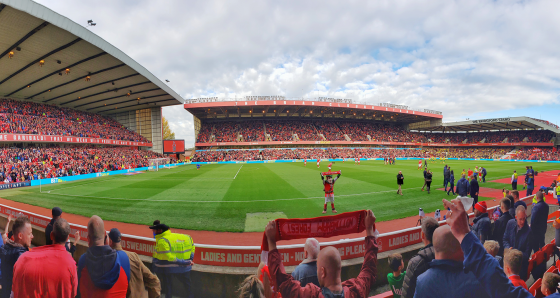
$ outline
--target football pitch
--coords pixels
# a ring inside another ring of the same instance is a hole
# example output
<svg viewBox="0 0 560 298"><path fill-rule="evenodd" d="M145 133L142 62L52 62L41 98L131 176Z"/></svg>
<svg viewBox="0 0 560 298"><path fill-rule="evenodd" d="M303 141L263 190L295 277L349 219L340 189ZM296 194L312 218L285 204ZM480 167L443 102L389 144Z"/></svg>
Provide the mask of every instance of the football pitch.
<svg viewBox="0 0 560 298"><path fill-rule="evenodd" d="M277 217L298 218L322 216L324 200L323 186L320 177L320 172L326 172L328 162L322 162L319 169L313 161L304 166L303 162L285 163L202 165L199 171L193 164L134 175L115 175L73 182L66 182L38 187L30 187L0 191L0 197L11 200L48 208L59 206L66 212L85 216L98 215L107 220L148 225L156 218L174 228L201 230L239 232L264 230L264 223ZM397 161L395 165L384 165L383 161L364 161L358 166L352 161L334 163L333 171L342 170L342 175L335 185L335 206L338 213L371 208L379 221L416 216L420 206L427 212L442 209L441 198L452 198L437 189L443 187L443 163L439 161L429 162L429 167L434 173L431 194L420 190L423 184L422 170L417 170L418 160ZM483 165L487 170L487 181L509 177L514 169L520 174L525 173L525 165L532 165L535 170L542 171L557 169L558 164L485 161L449 161L445 162L455 171L456 182L459 178L461 170ZM403 196L397 195L396 174L402 170L404 177ZM481 183L481 187L501 189L511 185L489 182ZM328 205L328 215L332 214Z"/></svg>

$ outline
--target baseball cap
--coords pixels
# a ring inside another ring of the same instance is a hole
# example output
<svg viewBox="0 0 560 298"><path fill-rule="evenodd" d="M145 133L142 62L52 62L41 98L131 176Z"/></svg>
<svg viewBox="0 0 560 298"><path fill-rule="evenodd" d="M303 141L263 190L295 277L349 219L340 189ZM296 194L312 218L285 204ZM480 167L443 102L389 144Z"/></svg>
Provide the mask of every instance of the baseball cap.
<svg viewBox="0 0 560 298"><path fill-rule="evenodd" d="M112 228L109 233L109 238L115 243L119 243L121 240L121 232L116 228Z"/></svg>
<svg viewBox="0 0 560 298"><path fill-rule="evenodd" d="M154 230L158 230L160 229L164 231L169 230L169 226L159 223L161 224L157 224L149 227L149 228Z"/></svg>
<svg viewBox="0 0 560 298"><path fill-rule="evenodd" d="M55 208L52 208L52 216L54 217L61 216L62 212L61 208L57 207L53 207Z"/></svg>

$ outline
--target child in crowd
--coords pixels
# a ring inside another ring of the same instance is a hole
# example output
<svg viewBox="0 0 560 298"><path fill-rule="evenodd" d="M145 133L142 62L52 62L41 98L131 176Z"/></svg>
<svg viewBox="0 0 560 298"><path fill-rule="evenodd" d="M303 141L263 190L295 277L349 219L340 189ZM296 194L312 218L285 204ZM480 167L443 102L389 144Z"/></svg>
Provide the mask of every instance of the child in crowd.
<svg viewBox="0 0 560 298"><path fill-rule="evenodd" d="M388 274L387 277L394 298L401 298L402 292L402 287L405 274L406 276L406 271L403 271L404 267L404 263L403 260L402 255L398 253L395 253L390 255L388 259L390 268L393 272Z"/></svg>

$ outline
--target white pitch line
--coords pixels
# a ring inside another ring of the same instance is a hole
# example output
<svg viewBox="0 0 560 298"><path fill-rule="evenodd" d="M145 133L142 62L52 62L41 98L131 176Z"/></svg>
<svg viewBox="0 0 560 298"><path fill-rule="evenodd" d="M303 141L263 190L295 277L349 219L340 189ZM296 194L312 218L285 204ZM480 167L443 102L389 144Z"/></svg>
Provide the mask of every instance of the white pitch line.
<svg viewBox="0 0 560 298"><path fill-rule="evenodd" d="M79 195L71 195L56 193L44 193L44 194L65 196L76 197L95 198L112 200L135 201L158 202L173 202L196 203L243 203L264 202L287 201L316 199L323 198L323 196L319 197L295 198L288 199L266 200L237 201L196 201L188 200L190 201L180 200L161 200L139 199L120 198L104 197L93 196ZM362 196L361 195L375 194L391 192L395 192L394 188L393 190L382 191L356 194L339 195L336 197ZM402 189L405 190L418 189L418 186L413 188Z"/></svg>
<svg viewBox="0 0 560 298"><path fill-rule="evenodd" d="M235 180L239 172L243 166L243 163L237 172L233 179Z"/></svg>

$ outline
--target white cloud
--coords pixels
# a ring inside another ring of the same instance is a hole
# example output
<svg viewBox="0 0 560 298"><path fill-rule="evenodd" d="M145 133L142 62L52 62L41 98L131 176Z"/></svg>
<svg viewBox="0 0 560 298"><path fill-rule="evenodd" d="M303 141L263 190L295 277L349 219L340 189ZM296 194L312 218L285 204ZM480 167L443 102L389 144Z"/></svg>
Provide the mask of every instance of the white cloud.
<svg viewBox="0 0 560 298"><path fill-rule="evenodd" d="M446 121L468 117L476 113L490 113L508 109L522 109L537 105L558 105L560 85L560 57L557 52L560 47L560 20L557 16L560 6L558 1L469 0L455 1L303 1L185 1L177 0L155 1L125 1L101 0L90 2L63 0L42 0L37 1L81 24L92 18L98 25L90 29L115 45L162 79L170 79L169 85L185 98L213 96L229 97L249 95L285 95L291 97L308 97L325 96L347 98L369 103L388 102L443 111ZM192 117L179 107L163 109L178 137L193 141Z"/></svg>

